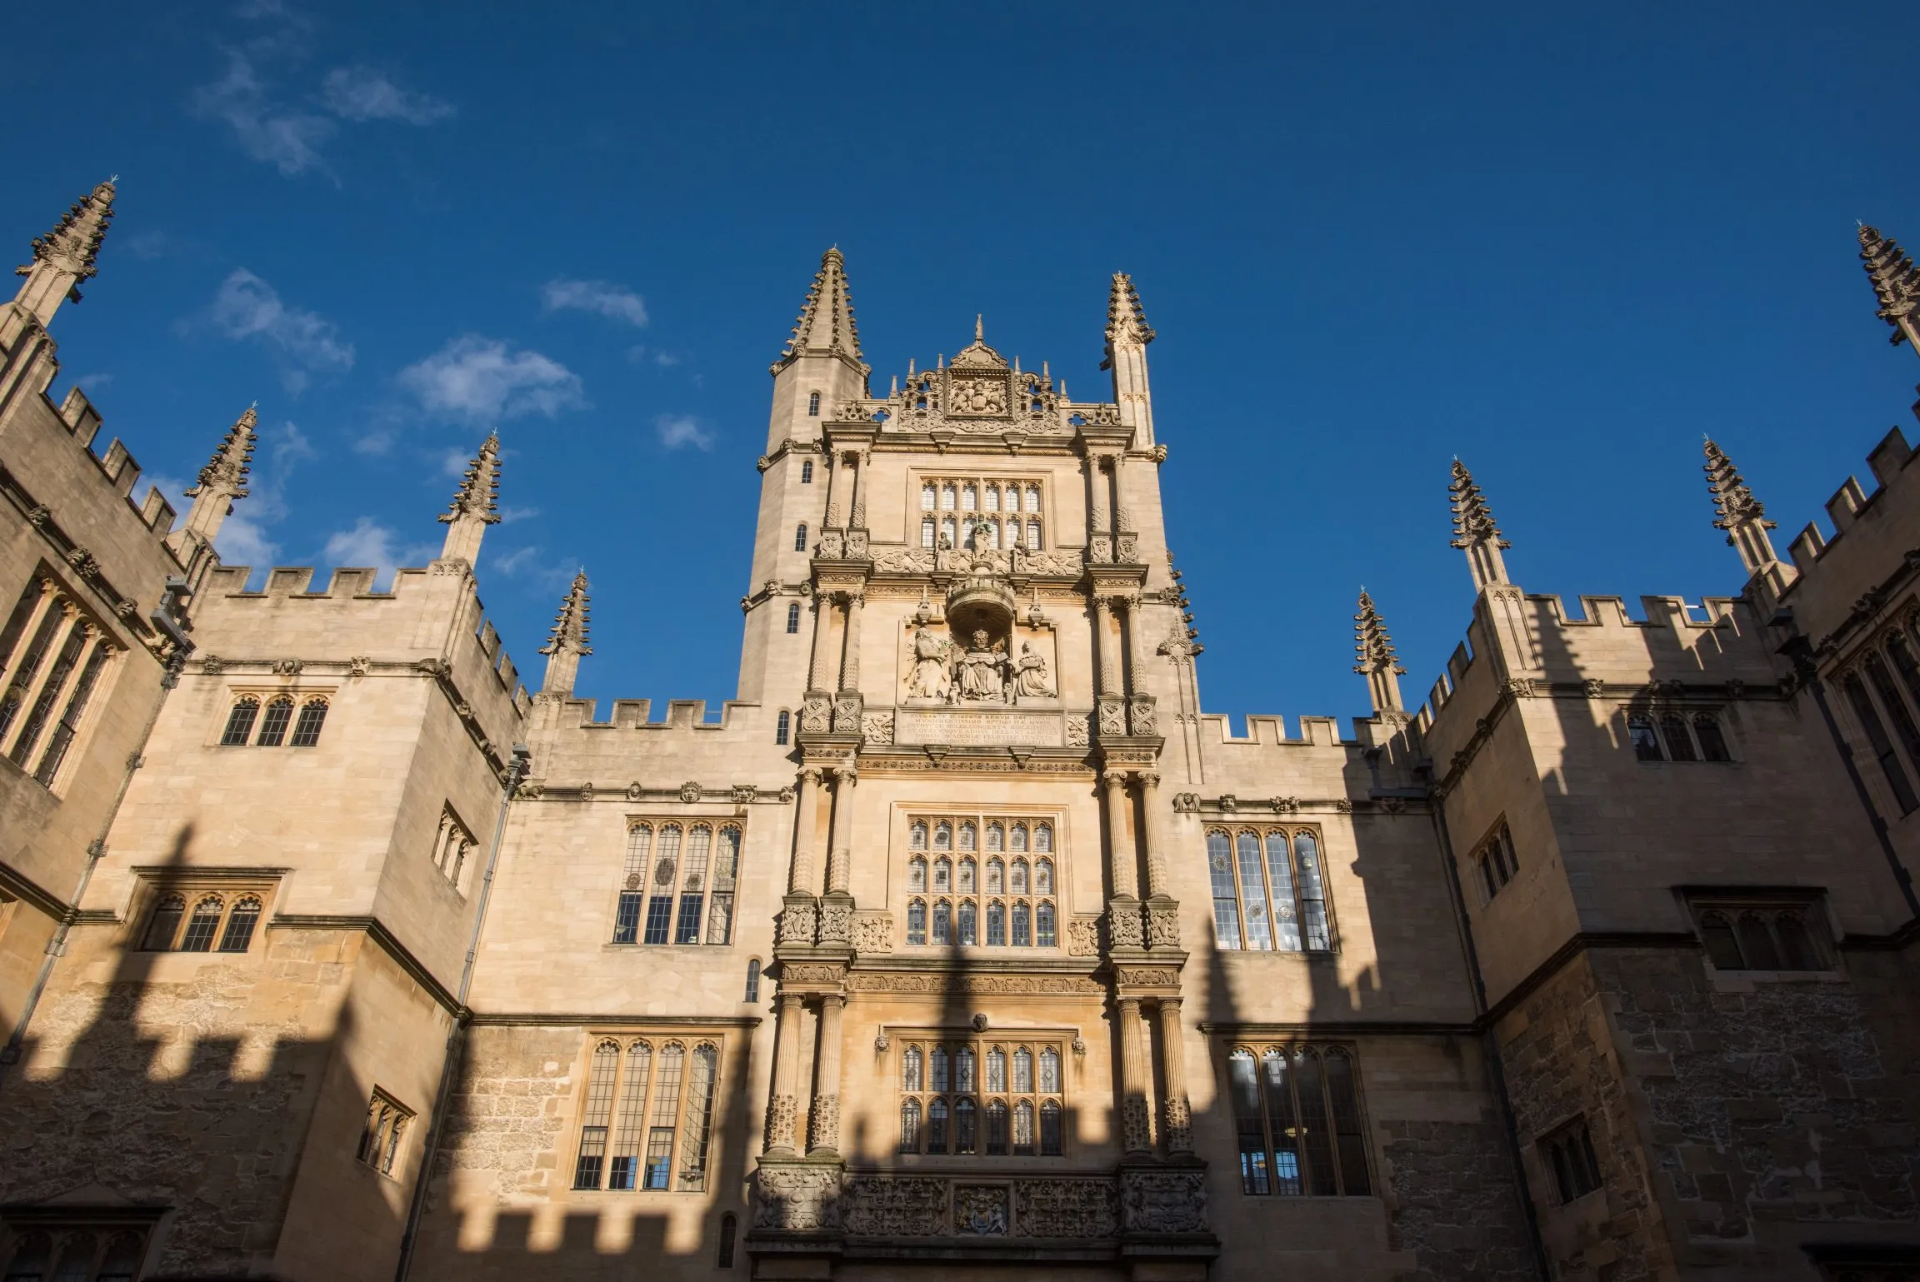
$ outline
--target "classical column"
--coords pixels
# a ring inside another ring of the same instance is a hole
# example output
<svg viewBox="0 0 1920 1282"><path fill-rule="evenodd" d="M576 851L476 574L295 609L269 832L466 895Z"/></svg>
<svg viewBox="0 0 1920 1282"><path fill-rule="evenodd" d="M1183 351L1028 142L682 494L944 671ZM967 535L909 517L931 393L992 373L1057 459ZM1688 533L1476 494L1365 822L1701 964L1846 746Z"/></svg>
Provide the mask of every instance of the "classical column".
<svg viewBox="0 0 1920 1282"><path fill-rule="evenodd" d="M855 593L849 596L843 654L840 672L839 691L857 691L859 687L859 655L860 625L864 604L864 593Z"/></svg>
<svg viewBox="0 0 1920 1282"><path fill-rule="evenodd" d="M1110 834L1109 857L1112 893L1115 898L1138 899L1137 861L1124 840L1127 800L1125 771L1108 769L1101 776L1105 786L1106 806Z"/></svg>
<svg viewBox="0 0 1920 1282"><path fill-rule="evenodd" d="M1095 657L1096 695L1116 693L1118 677L1112 652L1115 647L1112 629L1111 601L1107 596L1096 595L1094 599L1095 613L1096 653Z"/></svg>
<svg viewBox="0 0 1920 1282"><path fill-rule="evenodd" d="M1124 1150L1129 1153L1151 1152L1152 1147L1151 1112L1148 1101L1150 1075L1144 1028L1140 1016L1139 998L1125 997L1117 1001L1122 1053L1122 1136Z"/></svg>
<svg viewBox="0 0 1920 1282"><path fill-rule="evenodd" d="M839 1131L839 1098L843 996L829 994L821 998L816 1074L809 1115L809 1151L837 1151Z"/></svg>
<svg viewBox="0 0 1920 1282"><path fill-rule="evenodd" d="M826 473L826 502L823 528L833 528L839 524L839 516L837 501L842 496L842 489L837 480L839 459L837 453L823 437L820 443L821 462Z"/></svg>
<svg viewBox="0 0 1920 1282"><path fill-rule="evenodd" d="M1136 696L1145 694L1146 655L1150 652L1143 615L1143 603L1137 595L1127 598L1127 636L1129 656L1128 671L1128 694Z"/></svg>
<svg viewBox="0 0 1920 1282"><path fill-rule="evenodd" d="M855 472L851 516L849 522L850 528L866 529L866 494L868 473L870 461L870 451L864 449L848 455Z"/></svg>
<svg viewBox="0 0 1920 1282"><path fill-rule="evenodd" d="M1191 1112L1184 1080L1184 1047L1180 1015L1182 999L1178 997L1162 997L1158 1002L1158 1019L1161 1047L1161 1078L1166 1092L1162 1112L1163 1129L1169 1153L1192 1152Z"/></svg>
<svg viewBox="0 0 1920 1282"><path fill-rule="evenodd" d="M812 842L817 838L819 789L822 773L819 768L808 766L799 772L796 796L794 847L790 869L789 894L814 894L814 864Z"/></svg>
<svg viewBox="0 0 1920 1282"><path fill-rule="evenodd" d="M800 994L782 991L777 998L776 1019L776 1054L766 1122L765 1151L795 1150L796 1089L799 1067L799 1042L803 1017L803 1000Z"/></svg>
<svg viewBox="0 0 1920 1282"><path fill-rule="evenodd" d="M816 592L814 597L816 613L816 619L809 687L810 691L827 690L830 678L830 662L829 647L833 606L831 593Z"/></svg>
<svg viewBox="0 0 1920 1282"><path fill-rule="evenodd" d="M1141 852L1148 874L1148 893L1150 897L1163 897L1169 895L1168 872L1160 836L1160 818L1157 799L1158 773L1144 770L1138 774L1141 787L1142 824L1139 835Z"/></svg>
<svg viewBox="0 0 1920 1282"><path fill-rule="evenodd" d="M830 832L830 847L826 890L830 893L848 891L853 795L859 774L853 766L835 767L832 772L835 783L833 809Z"/></svg>

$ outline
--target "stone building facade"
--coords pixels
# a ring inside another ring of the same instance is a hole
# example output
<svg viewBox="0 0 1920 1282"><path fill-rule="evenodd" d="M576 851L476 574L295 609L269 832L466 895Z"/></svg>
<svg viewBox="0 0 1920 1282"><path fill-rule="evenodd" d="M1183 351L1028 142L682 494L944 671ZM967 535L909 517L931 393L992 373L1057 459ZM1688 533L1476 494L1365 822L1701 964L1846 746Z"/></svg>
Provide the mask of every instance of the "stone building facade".
<svg viewBox="0 0 1920 1282"><path fill-rule="evenodd" d="M1199 703L1189 603L1168 552L1144 310L1128 276L1112 278L1104 338L1112 399L1090 403L974 339L874 391L838 250L826 253L774 376L737 701L593 704L573 694L590 635L584 575L563 600L531 694L482 610L474 569L500 481L497 441L483 444L447 512L443 555L376 592L373 571L226 567L211 544L246 485L255 416L242 414L176 514L156 492L135 503L136 465L79 391L54 404L53 314L93 274L115 194L103 183L35 246L0 346L0 1261L5 1279L784 1278L1815 1279L1920 1277L1920 1047L1913 868L1920 844L1920 471L1897 428L1869 454L1873 492L1850 479L1780 560L1763 508L1716 445L1706 446L1713 514L1748 576L1733 597L1563 601L1513 584L1488 499L1457 463L1450 493L1474 593L1469 633L1422 707L1408 711L1385 622L1363 594L1355 646L1373 710L1354 722L1250 716L1244 736ZM1861 253L1895 338L1914 342L1920 273L1869 228Z"/></svg>

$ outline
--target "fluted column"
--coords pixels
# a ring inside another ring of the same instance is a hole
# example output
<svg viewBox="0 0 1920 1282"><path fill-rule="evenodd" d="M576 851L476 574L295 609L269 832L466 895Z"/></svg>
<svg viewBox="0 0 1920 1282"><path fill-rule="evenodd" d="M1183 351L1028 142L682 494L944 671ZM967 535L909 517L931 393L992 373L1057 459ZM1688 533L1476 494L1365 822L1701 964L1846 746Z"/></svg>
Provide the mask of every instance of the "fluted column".
<svg viewBox="0 0 1920 1282"><path fill-rule="evenodd" d="M826 502L822 528L832 528L839 524L839 501L844 495L844 489L838 481L839 461L837 452L823 439L821 443L821 464L826 474Z"/></svg>
<svg viewBox="0 0 1920 1282"><path fill-rule="evenodd" d="M1181 998L1163 996L1158 1003L1158 1020L1161 1048L1161 1077L1165 1092L1162 1113L1163 1132L1169 1153L1192 1152L1191 1113L1184 1077L1184 1043L1181 1025Z"/></svg>
<svg viewBox="0 0 1920 1282"><path fill-rule="evenodd" d="M1150 897L1162 897L1169 894L1169 880L1164 851L1160 837L1160 817L1156 792L1161 777L1156 772L1144 771L1138 775L1141 787L1142 824L1139 833L1142 858L1148 873L1148 893Z"/></svg>
<svg viewBox="0 0 1920 1282"><path fill-rule="evenodd" d="M799 1069L799 1041L804 1011L800 994L783 991L778 995L776 1013L776 1054L766 1122L765 1150L795 1150L796 1092Z"/></svg>
<svg viewBox="0 0 1920 1282"><path fill-rule="evenodd" d="M864 605L864 593L855 593L849 597L839 688L842 692L858 690L860 669L859 658L860 626Z"/></svg>
<svg viewBox="0 0 1920 1282"><path fill-rule="evenodd" d="M1128 672L1128 694L1136 696L1146 694L1146 657L1149 651L1143 614L1143 604L1138 596L1128 597L1126 617L1129 655Z"/></svg>
<svg viewBox="0 0 1920 1282"><path fill-rule="evenodd" d="M829 994L821 998L815 1082L809 1112L809 1151L837 1151L839 1132L839 1090L840 1086L843 996Z"/></svg>
<svg viewBox="0 0 1920 1282"><path fill-rule="evenodd" d="M833 605L831 593L815 593L816 618L811 669L809 679L809 690L828 690L831 677L831 658L829 651Z"/></svg>
<svg viewBox="0 0 1920 1282"><path fill-rule="evenodd" d="M1114 658L1115 640L1113 636L1111 602L1107 596L1094 596L1096 653L1095 657L1096 695L1115 694L1118 678Z"/></svg>
<svg viewBox="0 0 1920 1282"><path fill-rule="evenodd" d="M866 493L871 451L862 449L849 456L855 471L851 514L849 524L851 528L866 529Z"/></svg>
<svg viewBox="0 0 1920 1282"><path fill-rule="evenodd" d="M1139 998L1125 997L1116 1001L1120 1025L1122 1060L1122 1137L1124 1149L1129 1153L1151 1152L1152 1147L1151 1111L1148 1103L1150 1075L1144 1028L1140 1015Z"/></svg>
<svg viewBox="0 0 1920 1282"><path fill-rule="evenodd" d="M858 780L858 771L850 766L834 768L832 772L835 783L830 835L830 849L826 890L830 893L848 891L853 796Z"/></svg>
<svg viewBox="0 0 1920 1282"><path fill-rule="evenodd" d="M796 797L794 846L790 870L789 894L814 894L814 859L812 844L817 837L819 790L822 774L818 767L805 767L799 773Z"/></svg>
<svg viewBox="0 0 1920 1282"><path fill-rule="evenodd" d="M1125 771L1109 769L1102 774L1110 836L1109 851L1109 870L1113 896L1117 898L1138 899L1138 866L1133 852L1125 842L1125 823L1127 803Z"/></svg>

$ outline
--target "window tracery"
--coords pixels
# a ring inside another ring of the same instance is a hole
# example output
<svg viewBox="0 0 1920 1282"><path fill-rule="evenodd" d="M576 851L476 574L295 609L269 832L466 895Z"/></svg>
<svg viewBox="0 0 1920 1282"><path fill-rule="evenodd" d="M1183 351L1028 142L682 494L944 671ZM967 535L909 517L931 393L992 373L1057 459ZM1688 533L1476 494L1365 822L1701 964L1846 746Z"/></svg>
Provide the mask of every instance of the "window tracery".
<svg viewBox="0 0 1920 1282"><path fill-rule="evenodd" d="M388 1094L376 1088L371 1097L356 1154L357 1160L384 1175L392 1177L403 1137L410 1127L414 1113L398 1103Z"/></svg>
<svg viewBox="0 0 1920 1282"><path fill-rule="evenodd" d="M697 1192L705 1190L710 1167L713 1112L718 1090L719 1043L712 1039L685 1040L647 1036L628 1038L605 1036L597 1039L590 1055L573 1184L577 1190Z"/></svg>
<svg viewBox="0 0 1920 1282"><path fill-rule="evenodd" d="M250 746L266 748L317 746L328 713L329 699L323 695L298 696L287 694L265 696L255 693L241 693L234 697L219 739L220 746Z"/></svg>
<svg viewBox="0 0 1920 1282"><path fill-rule="evenodd" d="M1352 1050L1341 1046L1285 1044L1233 1047L1227 1059L1228 1090L1235 1119L1243 1193L1250 1195L1313 1196L1367 1196L1371 1193L1366 1136L1360 1112Z"/></svg>
<svg viewBox="0 0 1920 1282"><path fill-rule="evenodd" d="M1052 948L1058 946L1057 872L1053 854L1053 822L1042 819L1014 819L1002 816L933 815L909 817L905 884L908 944ZM983 868L976 855L983 844L987 853ZM1013 855L991 853L1011 844Z"/></svg>
<svg viewBox="0 0 1920 1282"><path fill-rule="evenodd" d="M613 944L679 945L730 945L742 842L742 828L732 824L635 821L628 826L628 845L617 902Z"/></svg>
<svg viewBox="0 0 1920 1282"><path fill-rule="evenodd" d="M45 787L52 788L80 730L93 695L118 649L108 631L48 575L32 579L0 629L0 744L8 758Z"/></svg>
<svg viewBox="0 0 1920 1282"><path fill-rule="evenodd" d="M920 546L935 548L943 538L948 546L993 549L1022 546L1031 551L1041 550L1044 521L1041 484L1008 477L923 478L920 482ZM957 514L940 517L936 526L935 512Z"/></svg>
<svg viewBox="0 0 1920 1282"><path fill-rule="evenodd" d="M1314 829L1295 827L1214 828L1207 830L1206 843L1217 945L1224 949L1324 952L1334 949L1334 934L1324 875L1319 833Z"/></svg>
<svg viewBox="0 0 1920 1282"><path fill-rule="evenodd" d="M264 900L261 892L245 891L227 893L162 889L150 910L139 946L142 952L212 952L240 954L248 952L263 909Z"/></svg>
<svg viewBox="0 0 1920 1282"><path fill-rule="evenodd" d="M1064 1106L1060 1043L1048 1040L935 1037L914 1037L904 1045L899 1078L900 1153L930 1156L976 1156L1055 1157L1064 1155Z"/></svg>

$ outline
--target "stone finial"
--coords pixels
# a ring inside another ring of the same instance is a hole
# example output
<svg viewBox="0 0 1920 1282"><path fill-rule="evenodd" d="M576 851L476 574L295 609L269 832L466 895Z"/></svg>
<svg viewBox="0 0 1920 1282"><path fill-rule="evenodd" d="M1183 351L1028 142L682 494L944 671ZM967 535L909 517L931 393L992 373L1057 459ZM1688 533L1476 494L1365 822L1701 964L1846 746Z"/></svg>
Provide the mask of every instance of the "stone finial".
<svg viewBox="0 0 1920 1282"><path fill-rule="evenodd" d="M499 442L497 434L490 434L468 466L447 512L440 515L438 520L449 525L441 558L466 560L469 564L476 562L485 527L500 522L496 504L499 485Z"/></svg>
<svg viewBox="0 0 1920 1282"><path fill-rule="evenodd" d="M1359 613L1355 614L1356 652L1358 662L1353 670L1368 677L1374 713L1403 711L1397 677L1406 671L1398 662L1392 641L1370 595L1362 587L1358 600Z"/></svg>
<svg viewBox="0 0 1920 1282"><path fill-rule="evenodd" d="M547 643L538 652L549 657L541 688L542 693L572 695L580 658L593 652L588 644L590 605L587 576L582 568L576 575L559 609Z"/></svg>
<svg viewBox="0 0 1920 1282"><path fill-rule="evenodd" d="M1884 237L1875 227L1863 225L1859 227L1860 257L1874 289L1879 306L1876 314L1894 328L1890 342L1898 346L1903 340L1914 344L1916 352L1920 354L1920 330L1916 329L1915 311L1920 309L1920 270L1892 239Z"/></svg>
<svg viewBox="0 0 1920 1282"><path fill-rule="evenodd" d="M114 213L115 183L111 180L101 183L77 201L53 229L32 241L32 261L16 268L16 274L27 278L16 296L16 303L29 311L44 328L64 301L80 302L79 283L97 275L96 259Z"/></svg>
<svg viewBox="0 0 1920 1282"><path fill-rule="evenodd" d="M835 245L824 254L792 333L775 365L776 373L803 355L837 355L858 365L862 358L843 257Z"/></svg>
<svg viewBox="0 0 1920 1282"><path fill-rule="evenodd" d="M1112 278L1106 332L1106 358L1101 368L1110 368L1115 348L1124 345L1143 347L1156 337L1156 333L1147 323L1139 296L1129 274L1115 271Z"/></svg>
<svg viewBox="0 0 1920 1282"><path fill-rule="evenodd" d="M1452 466L1450 489L1454 536L1449 545L1467 552L1477 591L1491 584L1508 582L1501 552L1512 545L1501 535L1485 497L1464 464L1456 458Z"/></svg>
<svg viewBox="0 0 1920 1282"><path fill-rule="evenodd" d="M248 496L247 479L256 442L257 410L250 406L239 417L228 431L207 465L201 469L195 483L183 491L183 496L194 500L184 524L168 542L179 552L186 551L189 538L205 545L214 541L226 517L231 514L233 501Z"/></svg>
<svg viewBox="0 0 1920 1282"><path fill-rule="evenodd" d="M1714 499L1716 514L1713 526L1727 533L1727 543L1739 552L1749 575L1778 560L1767 532L1776 527L1776 522L1766 518L1764 506L1754 495L1728 456L1710 438L1704 444L1707 486Z"/></svg>

